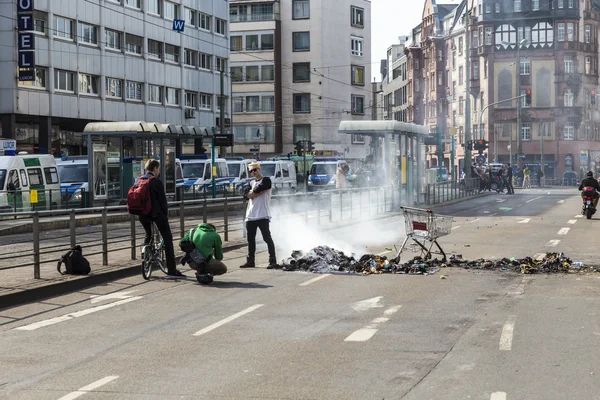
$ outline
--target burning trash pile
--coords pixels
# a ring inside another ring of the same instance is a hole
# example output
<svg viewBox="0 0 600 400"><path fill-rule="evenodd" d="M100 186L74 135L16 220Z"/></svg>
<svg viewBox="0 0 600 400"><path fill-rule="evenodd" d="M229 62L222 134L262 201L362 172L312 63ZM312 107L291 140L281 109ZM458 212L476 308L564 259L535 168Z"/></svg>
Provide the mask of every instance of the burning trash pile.
<svg viewBox="0 0 600 400"><path fill-rule="evenodd" d="M547 253L543 258L538 260L528 257L520 259L506 258L495 260L480 259L470 260L463 259L461 255L451 255L446 262L437 259L426 260L418 256L404 263L400 262L399 257L392 259L382 256L371 254L365 254L357 260L353 255L347 255L342 252L326 246L318 246L308 252L296 251L292 252L291 257L283 261L281 269L285 271L305 271L319 273L341 272L367 274L381 274L385 273L426 275L435 273L442 268L454 267L475 270L487 270L510 271L525 274L535 274L593 272L600 272L600 266L585 266L581 263L574 263L562 253Z"/></svg>

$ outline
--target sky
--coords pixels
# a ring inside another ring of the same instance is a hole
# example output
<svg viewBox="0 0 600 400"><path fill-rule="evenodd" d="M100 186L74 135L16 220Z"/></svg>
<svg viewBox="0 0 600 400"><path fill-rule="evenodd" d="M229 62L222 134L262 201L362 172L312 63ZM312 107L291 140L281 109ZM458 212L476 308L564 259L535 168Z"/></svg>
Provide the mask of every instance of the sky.
<svg viewBox="0 0 600 400"><path fill-rule="evenodd" d="M372 0L371 5L371 9L372 17L371 21L372 31L372 63L371 67L372 75L377 81L381 81L380 68L380 60L386 58L386 52L388 47L398 42L398 36L410 35L412 29L421 22L423 9L425 0ZM458 0L444 0L438 2L443 4L454 3L458 3Z"/></svg>

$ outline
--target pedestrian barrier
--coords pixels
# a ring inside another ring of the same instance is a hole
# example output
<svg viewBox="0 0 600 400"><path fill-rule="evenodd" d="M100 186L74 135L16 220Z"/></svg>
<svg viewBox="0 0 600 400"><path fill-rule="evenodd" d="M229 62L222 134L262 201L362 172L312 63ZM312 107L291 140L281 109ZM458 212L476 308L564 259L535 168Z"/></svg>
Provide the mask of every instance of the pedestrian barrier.
<svg viewBox="0 0 600 400"><path fill-rule="evenodd" d="M465 178L458 182L440 182L431 184L427 184L424 203L427 205L441 204L450 201L470 197L479 194L480 182L478 178Z"/></svg>

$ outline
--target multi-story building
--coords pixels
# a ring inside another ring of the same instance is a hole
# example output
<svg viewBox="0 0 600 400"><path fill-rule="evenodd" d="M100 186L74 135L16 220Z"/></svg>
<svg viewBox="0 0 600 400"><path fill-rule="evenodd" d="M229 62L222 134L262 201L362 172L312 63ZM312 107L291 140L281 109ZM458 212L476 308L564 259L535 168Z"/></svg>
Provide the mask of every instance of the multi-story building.
<svg viewBox="0 0 600 400"><path fill-rule="evenodd" d="M0 7L0 41L5 46L0 54L0 117L3 137L16 138L20 150L73 154L80 151L82 129L90 121L143 121L208 127L214 127L219 116L220 70L228 71L228 3L221 0L98 0L86 1L55 0L34 2L35 81L20 83L17 53L17 1L3 2ZM175 19L185 19L185 30L180 33L172 30ZM229 76L225 80L225 96L229 95Z"/></svg>
<svg viewBox="0 0 600 400"><path fill-rule="evenodd" d="M399 43L393 45L388 48L385 63L386 68L382 77L382 88L384 99L383 110L383 118L398 121L407 122L408 116L408 79L407 58L404 52L409 36L399 37Z"/></svg>

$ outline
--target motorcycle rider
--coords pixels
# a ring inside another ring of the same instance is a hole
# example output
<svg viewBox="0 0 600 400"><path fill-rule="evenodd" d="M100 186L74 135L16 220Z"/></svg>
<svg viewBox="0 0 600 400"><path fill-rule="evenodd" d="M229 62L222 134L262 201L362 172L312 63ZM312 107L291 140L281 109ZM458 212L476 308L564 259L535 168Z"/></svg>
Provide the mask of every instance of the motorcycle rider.
<svg viewBox="0 0 600 400"><path fill-rule="evenodd" d="M593 196L593 205L595 210L599 201L600 197L600 184L596 178L594 178L592 171L589 171L586 178L582 180L579 186L579 191L582 191L584 187L593 187L595 190ZM582 196L583 198L583 191Z"/></svg>

